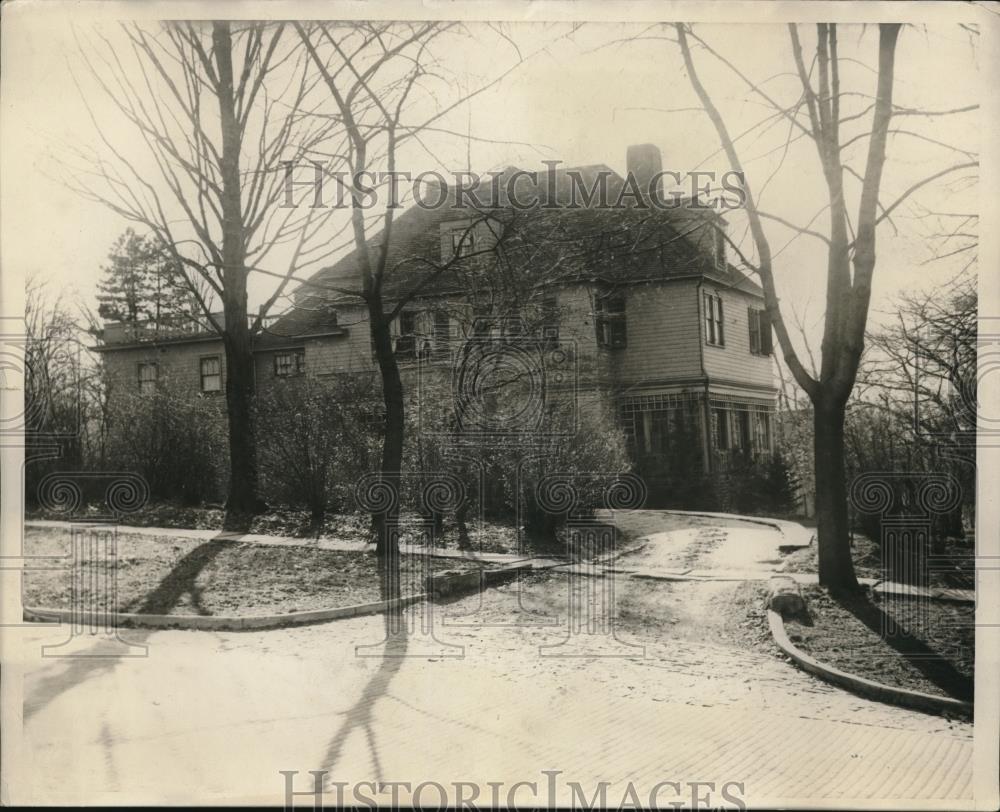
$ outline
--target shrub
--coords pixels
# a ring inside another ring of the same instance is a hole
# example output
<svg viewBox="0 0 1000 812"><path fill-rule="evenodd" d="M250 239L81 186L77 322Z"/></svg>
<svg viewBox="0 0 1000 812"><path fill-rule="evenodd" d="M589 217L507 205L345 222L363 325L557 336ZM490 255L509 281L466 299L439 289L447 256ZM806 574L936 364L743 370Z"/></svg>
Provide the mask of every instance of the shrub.
<svg viewBox="0 0 1000 812"><path fill-rule="evenodd" d="M361 475L372 469L378 446L378 438L371 419L374 411L370 382L345 376L329 382L306 377L281 381L258 398L259 430L258 455L262 487L270 501L309 508L314 523L320 523L328 510L340 511L350 504L354 485Z"/></svg>
<svg viewBox="0 0 1000 812"><path fill-rule="evenodd" d="M543 477L552 474L566 475L579 495L578 515L601 506L601 495L608 479L587 478L587 474L609 475L629 470L624 436L611 419L603 420L592 405L549 399L535 429L527 432L523 424L516 425L516 433L479 434L458 429L450 379L423 380L422 395L436 406L411 402L407 410L408 419L406 464L409 471L445 471L453 474L469 486L469 498L456 512L460 543L467 543L466 516L476 505L485 517L510 520L519 517L529 535L552 541L566 514L547 513L539 503L536 491ZM508 388L495 406L501 410L523 394ZM490 420L488 412L477 417Z"/></svg>
<svg viewBox="0 0 1000 812"><path fill-rule="evenodd" d="M188 505L209 501L220 501L225 498L228 454L225 416L221 402L215 398L193 397L182 389L171 388L165 380L155 393L121 393L109 405L109 433L107 460L109 467L138 472L147 480L151 497L169 500L177 499Z"/></svg>
<svg viewBox="0 0 1000 812"><path fill-rule="evenodd" d="M751 514L786 514L794 508L795 494L792 470L780 450L766 457L753 459L745 455L738 461L728 475L730 483L730 494L733 506L737 512Z"/></svg>

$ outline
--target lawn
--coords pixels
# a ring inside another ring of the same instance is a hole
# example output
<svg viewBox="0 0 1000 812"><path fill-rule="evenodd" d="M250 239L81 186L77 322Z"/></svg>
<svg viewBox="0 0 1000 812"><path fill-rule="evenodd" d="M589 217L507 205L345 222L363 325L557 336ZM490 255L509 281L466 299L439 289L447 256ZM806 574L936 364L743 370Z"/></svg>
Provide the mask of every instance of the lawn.
<svg viewBox="0 0 1000 812"><path fill-rule="evenodd" d="M114 567L117 598L114 602L117 611L130 613L240 616L313 610L380 601L377 559L370 552L343 552L314 549L304 546L270 546L235 541L190 539L119 533ZM67 570L25 572L23 604L36 607L70 608L71 572ZM453 559L438 559L404 554L401 558L401 594L421 593L425 573L476 567L477 563ZM68 530L51 528L26 528L24 549L28 555L68 555L71 547ZM82 598L97 594L96 585L86 579L80 586Z"/></svg>

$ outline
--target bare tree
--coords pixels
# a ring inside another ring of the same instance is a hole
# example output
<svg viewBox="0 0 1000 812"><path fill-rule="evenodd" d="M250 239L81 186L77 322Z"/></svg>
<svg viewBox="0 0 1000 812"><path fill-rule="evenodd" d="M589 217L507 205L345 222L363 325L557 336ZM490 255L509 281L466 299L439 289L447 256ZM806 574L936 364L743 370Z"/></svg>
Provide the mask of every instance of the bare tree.
<svg viewBox="0 0 1000 812"><path fill-rule="evenodd" d="M396 212L400 205L393 192L402 147L421 141L434 131L462 139L462 134L446 130L446 115L503 79L509 70L469 91L455 94L437 62L433 47L449 33L457 33L457 23L294 23L302 44L335 106L338 122L348 137L343 158L348 174L354 254L358 265L358 284L332 289L336 293L365 303L372 344L380 375L385 414L385 423L380 470L382 479L398 487L403 458L405 426L404 389L393 345L391 325L408 304L463 259L495 250L469 251L458 245L451 256L409 256L389 262ZM377 554L383 562L382 573L398 573L398 546L386 531L399 507L394 505L388 512L373 515ZM379 187L390 189L385 206L376 210L377 224L365 215L371 207L371 188L366 185L380 177L389 179ZM474 213L462 236L471 244L471 232L490 215ZM405 278L399 266L408 265ZM439 101L438 94L445 94L446 102Z"/></svg>
<svg viewBox="0 0 1000 812"><path fill-rule="evenodd" d="M862 354L876 259L876 230L912 193L944 176L978 167L973 156L918 180L888 205L880 200L887 142L894 117L906 115L934 115L965 112L976 106L946 111L913 111L893 103L896 43L901 29L899 24L879 24L875 98L857 114L841 115L841 105L848 93L842 89L837 25L820 23L816 28L816 50L812 63L818 74L818 87L807 65L797 25L788 26L794 73L799 81L801 95L793 105L782 105L738 70L725 56L714 50L686 24L675 24L677 39L692 87L715 128L730 167L744 175L745 207L756 255L756 263L746 262L760 276L767 310L788 369L812 402L814 413L814 439L820 583L834 590L857 586L849 545L844 438L845 408L853 387ZM733 135L697 72L689 42L692 38L727 67L774 111L773 116L789 121L789 139L804 137L814 142L828 197L826 209L829 222L827 234L807 226L798 226L760 209L755 187L747 177ZM797 355L784 320L775 283L774 257L764 221L773 221L824 242L827 255L825 318L818 375L810 374ZM845 160L844 150L851 142L868 141L864 166L858 171ZM852 220L844 181L848 174L861 184L857 208ZM857 135L842 142L842 125L848 121L863 121L870 116L870 123Z"/></svg>
<svg viewBox="0 0 1000 812"><path fill-rule="evenodd" d="M160 23L156 28L125 24L114 42L99 32L81 43L80 54L105 99L122 115L128 127L120 134L90 107L86 91L80 90L101 142L96 149L76 149L74 161L66 163L65 182L78 193L147 230L182 269L190 294L197 300L208 324L220 334L225 349L230 478L226 526L240 527L265 506L258 493L252 345L267 313L283 294L294 272L328 258L335 249L323 229L330 212L285 208L283 160L294 159L327 138L331 122L305 114L312 83L305 58L284 24L217 22ZM252 319L248 313L248 274L259 269L280 279ZM205 288L221 302L222 314L214 313L203 292Z"/></svg>

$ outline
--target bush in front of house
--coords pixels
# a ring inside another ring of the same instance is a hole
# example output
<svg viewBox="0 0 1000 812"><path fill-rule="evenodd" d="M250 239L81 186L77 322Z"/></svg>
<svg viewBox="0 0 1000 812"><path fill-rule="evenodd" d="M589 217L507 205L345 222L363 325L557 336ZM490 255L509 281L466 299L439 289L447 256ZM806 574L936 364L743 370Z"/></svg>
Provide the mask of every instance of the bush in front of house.
<svg viewBox="0 0 1000 812"><path fill-rule="evenodd" d="M106 459L109 469L137 472L146 479L152 499L181 501L185 506L224 500L227 486L228 451L226 418L218 399L209 397L192 397L184 388L172 387L165 378L153 393L120 393L109 406L109 426Z"/></svg>
<svg viewBox="0 0 1000 812"><path fill-rule="evenodd" d="M792 468L780 450L769 455L755 458L745 455L735 462L726 476L732 507L737 513L767 515L784 515L792 512L795 504L795 486Z"/></svg>
<svg viewBox="0 0 1000 812"><path fill-rule="evenodd" d="M286 380L268 389L258 397L258 456L262 490L270 503L309 509L314 524L320 524L327 512L338 512L350 507L354 487L358 479L377 465L379 437L373 417L378 414L369 379L345 377L329 380L303 376Z"/></svg>
<svg viewBox="0 0 1000 812"><path fill-rule="evenodd" d="M559 475L577 495L575 515L583 516L604 505L604 489L618 473L630 470L624 435L610 416L602 413L596 403L578 402L572 393L545 392L539 411L526 410L526 417L505 423L502 410L544 393L518 390L516 383L507 386L494 404L485 396L477 406L483 410L466 416L465 425L459 425L460 409L456 408L451 379L445 376L423 380L419 403L414 395L407 407L406 465L409 471L426 472L442 471L453 475L466 484L468 496L455 513L460 545L467 545L466 518L480 512L485 519L516 520L534 540L552 542L567 516L564 512L545 510L537 491L545 476Z"/></svg>

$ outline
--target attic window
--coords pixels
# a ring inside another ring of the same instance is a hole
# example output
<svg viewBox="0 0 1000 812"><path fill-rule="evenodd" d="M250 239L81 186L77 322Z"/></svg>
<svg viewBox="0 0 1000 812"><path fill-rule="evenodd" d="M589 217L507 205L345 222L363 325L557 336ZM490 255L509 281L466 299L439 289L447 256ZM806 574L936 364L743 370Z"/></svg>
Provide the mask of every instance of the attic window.
<svg viewBox="0 0 1000 812"><path fill-rule="evenodd" d="M720 228L716 227L713 232L714 234L714 249L715 267L719 270L725 270L727 266L726 257L726 241L724 232Z"/></svg>

